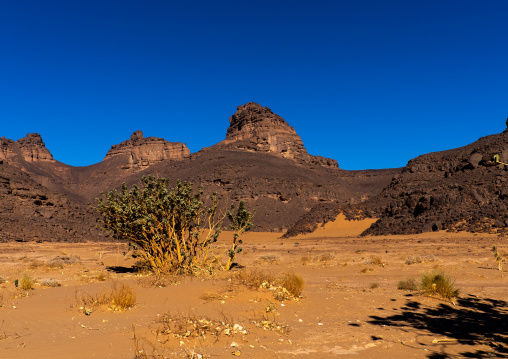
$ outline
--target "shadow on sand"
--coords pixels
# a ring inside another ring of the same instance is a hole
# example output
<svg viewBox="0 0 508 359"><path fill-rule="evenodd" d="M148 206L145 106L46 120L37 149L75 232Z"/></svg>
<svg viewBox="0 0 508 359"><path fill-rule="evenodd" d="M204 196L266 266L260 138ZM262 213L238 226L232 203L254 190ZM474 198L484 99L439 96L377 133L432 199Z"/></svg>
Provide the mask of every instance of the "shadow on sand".
<svg viewBox="0 0 508 359"><path fill-rule="evenodd" d="M440 351L434 351L426 357L434 359L449 358L477 358L508 357L508 303L504 301L477 297L470 295L464 298L459 299L456 306L442 303L435 307L426 307L413 300L408 300L401 309L402 313L386 317L370 316L369 324L405 327L409 326L419 330L427 331L431 334L441 335L451 339L455 339L462 344L471 346L471 351L461 352L459 356L446 353L446 345L442 346ZM480 344L485 344L491 346L492 352L473 348Z"/></svg>

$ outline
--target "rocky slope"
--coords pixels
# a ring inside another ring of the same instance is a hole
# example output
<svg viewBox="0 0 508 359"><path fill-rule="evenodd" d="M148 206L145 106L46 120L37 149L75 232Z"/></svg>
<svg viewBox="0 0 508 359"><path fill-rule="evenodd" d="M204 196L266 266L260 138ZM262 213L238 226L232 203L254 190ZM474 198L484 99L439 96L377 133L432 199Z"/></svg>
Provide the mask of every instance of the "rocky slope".
<svg viewBox="0 0 508 359"><path fill-rule="evenodd" d="M336 215L342 212L350 219L379 218L370 228L365 231L363 235L414 234L425 232L444 230L452 232L460 231L479 232L505 232L508 228L508 166L492 162L494 155L499 154L501 162L508 163L508 131L499 134L484 137L469 145L455 149L423 155L409 161L400 174L396 174L389 185L380 193L359 204L348 206L338 202L318 205L299 219L287 232L285 236L293 236L298 234L311 232L317 227L317 223L324 223L335 219Z"/></svg>
<svg viewBox="0 0 508 359"><path fill-rule="evenodd" d="M508 225L508 166L500 164L495 166L492 160L495 154L500 154L502 162L508 163L508 131L500 134L484 137L473 143L464 147L420 156L410 161L400 175L394 177L390 185L385 188L380 195L370 200L371 207L380 207L380 220L364 233L378 235L392 233L406 234L440 230L457 231L464 230L472 232L491 232L505 229Z"/></svg>

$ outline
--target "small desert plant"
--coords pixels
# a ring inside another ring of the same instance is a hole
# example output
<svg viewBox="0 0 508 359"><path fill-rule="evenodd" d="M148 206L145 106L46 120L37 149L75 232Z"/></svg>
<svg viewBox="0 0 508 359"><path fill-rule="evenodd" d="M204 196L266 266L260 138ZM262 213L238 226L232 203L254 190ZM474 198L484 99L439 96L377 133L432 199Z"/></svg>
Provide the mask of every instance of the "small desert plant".
<svg viewBox="0 0 508 359"><path fill-rule="evenodd" d="M124 284L120 285L116 285L116 282L109 297L110 306L108 307L112 310L118 311L122 311L130 309L135 306L136 302L136 294L130 286Z"/></svg>
<svg viewBox="0 0 508 359"><path fill-rule="evenodd" d="M288 291L292 296L296 298L300 296L303 290L305 282L301 276L297 274L293 273L286 273L277 281L280 286Z"/></svg>
<svg viewBox="0 0 508 359"><path fill-rule="evenodd" d="M274 281L274 277L270 274L257 270L244 270L238 272L232 279L237 282L249 288L253 289L257 289L264 285L269 286Z"/></svg>
<svg viewBox="0 0 508 359"><path fill-rule="evenodd" d="M371 257L370 262L369 260L367 264L377 265L383 267L385 267L386 263L382 261L383 260L379 257Z"/></svg>
<svg viewBox="0 0 508 359"><path fill-rule="evenodd" d="M0 275L0 284L2 284L6 282L6 280L2 277Z"/></svg>
<svg viewBox="0 0 508 359"><path fill-rule="evenodd" d="M26 274L24 274L21 278L18 283L20 289L25 291L32 290L33 288L34 283L32 279Z"/></svg>
<svg viewBox="0 0 508 359"><path fill-rule="evenodd" d="M276 312L267 312L260 315L260 316L252 320L252 322L256 327L261 328L267 331L273 331L285 335L289 333L289 325L282 323L278 323L276 320Z"/></svg>
<svg viewBox="0 0 508 359"><path fill-rule="evenodd" d="M398 281L397 289L401 290L405 290L414 291L418 290L418 286L416 281L414 278L410 278L410 279Z"/></svg>
<svg viewBox="0 0 508 359"><path fill-rule="evenodd" d="M126 184L122 184L121 192L113 191L103 194L104 198L97 199L98 203L95 209L101 216L101 228L106 231L112 233L116 240L129 240L132 249L137 251L155 273L168 272L194 274L209 270L216 257L210 251L218 239L223 221L228 217L233 235L233 243L227 253L228 259L225 269L230 269L236 256L242 249L240 235L252 227L252 216L241 201L235 214L233 205L227 212L220 214L218 209L219 203L217 194L211 194L209 207L205 207L201 197L203 193L201 189L194 193L192 183L177 181L175 187L168 190L169 178L142 177L143 189L135 185L128 191Z"/></svg>
<svg viewBox="0 0 508 359"><path fill-rule="evenodd" d="M407 258L405 263L408 265L417 264L423 263L434 262L436 261L434 257L429 255L430 256L416 257L411 257Z"/></svg>
<svg viewBox="0 0 508 359"><path fill-rule="evenodd" d="M498 268L501 272L503 266L504 256L500 254L496 246L493 246L492 249L492 251L494 255L495 259L498 264Z"/></svg>
<svg viewBox="0 0 508 359"><path fill-rule="evenodd" d="M225 316L220 320L216 320L205 317L201 317L196 315L174 314L163 314L159 321L163 326L157 330L157 335L167 335L171 334L173 337L181 339L186 338L202 338L208 335L219 337L220 335L231 336L238 334L247 334L247 331L240 325L234 323L232 319Z"/></svg>
<svg viewBox="0 0 508 359"><path fill-rule="evenodd" d="M371 289L375 289L379 287L379 284L377 283L371 283L370 288Z"/></svg>
<svg viewBox="0 0 508 359"><path fill-rule="evenodd" d="M308 256L303 256L302 255L301 260L302 265L304 265L308 264L311 260L312 259Z"/></svg>
<svg viewBox="0 0 508 359"><path fill-rule="evenodd" d="M40 279L42 280L38 280L38 283L43 286L52 287L57 287L61 286L61 283L58 281L54 279Z"/></svg>
<svg viewBox="0 0 508 359"><path fill-rule="evenodd" d="M442 272L430 272L422 275L421 284L421 289L424 294L431 296L437 295L445 299L451 300L459 295L459 290L455 288L452 280Z"/></svg>
<svg viewBox="0 0 508 359"><path fill-rule="evenodd" d="M276 264L279 262L279 258L277 256L271 255L264 255L266 256L261 256L257 259L260 261L262 261L271 264Z"/></svg>
<svg viewBox="0 0 508 359"><path fill-rule="evenodd" d="M130 286L123 284L114 283L111 290L102 292L94 295L84 294L77 292L75 293L76 300L86 315L90 315L95 310L103 305L107 305L109 310L116 311L123 311L128 310L135 306L136 302L136 294Z"/></svg>

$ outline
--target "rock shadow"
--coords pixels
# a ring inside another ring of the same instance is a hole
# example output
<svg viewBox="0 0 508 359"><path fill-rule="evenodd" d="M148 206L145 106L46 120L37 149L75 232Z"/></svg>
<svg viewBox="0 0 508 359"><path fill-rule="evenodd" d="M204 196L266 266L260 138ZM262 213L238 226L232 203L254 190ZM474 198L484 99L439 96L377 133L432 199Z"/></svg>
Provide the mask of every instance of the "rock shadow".
<svg viewBox="0 0 508 359"><path fill-rule="evenodd" d="M486 298L479 298L472 295L457 300L457 305L442 303L435 307L427 307L414 300L408 300L405 305L401 307L401 313L385 317L377 316L371 316L368 323L375 325L382 325L396 327L410 327L452 339L456 339L460 344L472 346L470 351L460 353L461 357L466 358L508 357L508 302ZM426 357L435 359L456 357L456 355L446 353L446 344L441 350L432 352ZM480 343L488 345L493 349L489 352L473 348Z"/></svg>

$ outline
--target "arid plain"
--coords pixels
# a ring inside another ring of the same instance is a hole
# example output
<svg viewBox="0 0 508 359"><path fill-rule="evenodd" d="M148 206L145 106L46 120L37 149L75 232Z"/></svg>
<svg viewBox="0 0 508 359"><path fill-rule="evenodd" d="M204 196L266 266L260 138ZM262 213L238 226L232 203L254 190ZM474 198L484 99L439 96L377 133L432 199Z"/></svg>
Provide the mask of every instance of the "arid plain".
<svg viewBox="0 0 508 359"><path fill-rule="evenodd" d="M246 233L243 252L237 258L240 266L231 271L195 277L159 277L132 271L135 259L123 256L126 245L119 243L2 243L0 249L1 276L4 282L0 286L0 358L221 358L237 356L248 358L423 358L506 357L508 344L508 303L506 270L499 270L491 249L494 244L501 250L508 249L505 238L499 235L437 232L415 235L357 237L373 220L349 222L341 217L310 234L289 239L280 239L280 233ZM422 273L439 270L450 276L461 293L453 302L398 288L399 282L414 278L418 283ZM252 286L254 279L283 276L286 272L300 275L305 283L300 297L282 299L276 295L278 289ZM117 310L112 301L92 302L122 287L131 289L136 301L130 309ZM22 291L20 281L25 273L33 282L33 289ZM224 232L220 243L225 244L230 234Z"/></svg>

